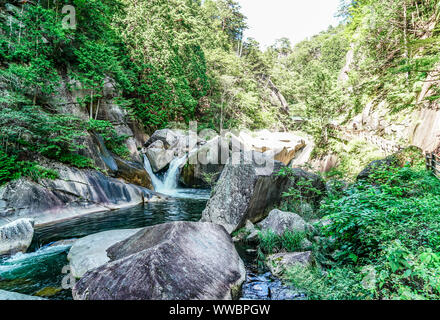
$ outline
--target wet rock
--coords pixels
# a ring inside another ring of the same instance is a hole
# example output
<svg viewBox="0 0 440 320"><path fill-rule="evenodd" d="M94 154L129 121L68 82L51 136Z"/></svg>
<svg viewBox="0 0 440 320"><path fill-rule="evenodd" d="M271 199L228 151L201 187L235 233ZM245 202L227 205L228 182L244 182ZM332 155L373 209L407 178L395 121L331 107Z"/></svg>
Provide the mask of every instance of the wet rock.
<svg viewBox="0 0 440 320"><path fill-rule="evenodd" d="M244 265L240 258L228 233L221 226L209 223L191 222L175 222L145 228L129 238L118 243L108 249L107 253L111 261L101 267L87 272L81 280L77 282L73 290L73 297L77 300L181 300L230 299L238 294L242 283L245 279L245 272Z"/></svg>
<svg viewBox="0 0 440 320"><path fill-rule="evenodd" d="M113 245L120 241L124 240L138 232L141 229L126 229L124 230L113 230L99 233L87 236L76 241L71 248L67 258L70 264L70 271L73 277L80 278L87 272L107 263L110 259L108 258L106 250Z"/></svg>
<svg viewBox="0 0 440 320"><path fill-rule="evenodd" d="M199 188L210 187L216 183L223 169L229 155L229 143L225 138L217 137L212 139L192 153L190 153L188 161L182 169L181 172L180 180L185 186L193 188Z"/></svg>
<svg viewBox="0 0 440 320"><path fill-rule="evenodd" d="M281 276L286 270L295 265L301 265L305 267L312 265L314 260L313 257L312 252L308 251L306 252L280 253L269 255L266 260L266 264L269 269L273 274L277 276Z"/></svg>
<svg viewBox="0 0 440 320"><path fill-rule="evenodd" d="M73 238L75 239L69 239L57 241L49 244L48 243L48 247L65 246L71 246L79 239Z"/></svg>
<svg viewBox="0 0 440 320"><path fill-rule="evenodd" d="M292 286L287 285L283 284L281 280L275 277L269 272L262 274L258 275L252 272L248 272L246 277L246 281L242 287L242 296L240 300L305 300L305 295L297 290Z"/></svg>
<svg viewBox="0 0 440 320"><path fill-rule="evenodd" d="M20 252L26 252L30 245L32 241L34 232L34 220L30 219L19 219L7 224L0 227L0 256L5 255L11 255Z"/></svg>
<svg viewBox="0 0 440 320"><path fill-rule="evenodd" d="M116 177L121 178L126 182L129 183L150 189L150 190L154 190L151 179L144 167L140 164L133 162L124 160L118 157L114 157L118 167L117 174L116 172Z"/></svg>

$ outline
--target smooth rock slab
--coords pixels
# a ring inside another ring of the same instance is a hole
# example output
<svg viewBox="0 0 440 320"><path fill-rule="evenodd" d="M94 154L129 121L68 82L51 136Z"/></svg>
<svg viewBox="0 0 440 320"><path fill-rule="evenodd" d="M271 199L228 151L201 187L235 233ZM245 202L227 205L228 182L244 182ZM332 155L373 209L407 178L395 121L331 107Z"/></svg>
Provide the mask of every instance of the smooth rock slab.
<svg viewBox="0 0 440 320"><path fill-rule="evenodd" d="M34 220L30 219L19 219L7 224L0 227L0 255L11 255L20 252L26 252L30 245L32 241L34 232Z"/></svg>
<svg viewBox="0 0 440 320"><path fill-rule="evenodd" d="M215 224L195 222L174 222L145 228L129 238L114 245L107 250L111 262L86 273L73 289L73 297L77 300L185 300L230 299L239 293L241 284L245 281L245 270L244 265L237 252L230 236L223 227Z"/></svg>
<svg viewBox="0 0 440 320"><path fill-rule="evenodd" d="M80 278L87 272L100 266L101 266L110 261L107 255L107 249L118 242L124 240L138 232L141 229L126 229L122 230L112 230L90 235L76 241L71 248L67 257L70 263L70 271L73 277Z"/></svg>

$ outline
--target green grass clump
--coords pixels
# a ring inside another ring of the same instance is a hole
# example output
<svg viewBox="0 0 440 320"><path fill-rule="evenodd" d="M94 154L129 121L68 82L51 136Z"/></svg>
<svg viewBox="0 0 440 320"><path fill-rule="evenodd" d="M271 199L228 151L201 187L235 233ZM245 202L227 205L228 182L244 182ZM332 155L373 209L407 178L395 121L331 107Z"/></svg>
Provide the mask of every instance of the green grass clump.
<svg viewBox="0 0 440 320"><path fill-rule="evenodd" d="M259 247L264 254L270 254L283 251L292 252L297 251L301 249L301 245L304 239L306 239L306 234L303 232L296 232L286 231L281 235L276 235L272 230L263 231L258 233L259 241Z"/></svg>

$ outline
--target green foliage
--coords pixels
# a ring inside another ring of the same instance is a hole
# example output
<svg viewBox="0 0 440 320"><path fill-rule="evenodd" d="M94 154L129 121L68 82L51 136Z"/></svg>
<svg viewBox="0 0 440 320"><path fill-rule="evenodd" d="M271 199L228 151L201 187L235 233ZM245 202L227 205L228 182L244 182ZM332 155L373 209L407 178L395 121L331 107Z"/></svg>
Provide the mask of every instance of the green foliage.
<svg viewBox="0 0 440 320"><path fill-rule="evenodd" d="M363 140L359 139L354 139L345 144L337 142L336 143L332 142L330 148L334 153L338 155L339 161L337 168L341 176L348 180L353 180L360 172L364 168L373 161L384 158L383 152L377 147L367 143Z"/></svg>
<svg viewBox="0 0 440 320"><path fill-rule="evenodd" d="M0 186L12 180L18 179L21 177L28 177L35 181L39 181L41 179L54 179L58 178L58 173L53 170L42 167L33 162L27 161L18 161L16 156L10 156L0 149Z"/></svg>
<svg viewBox="0 0 440 320"><path fill-rule="evenodd" d="M58 160L62 162L73 166L79 168L94 168L94 165L91 159L88 158L78 154L72 153L68 153L66 154L62 154L59 158Z"/></svg>
<svg viewBox="0 0 440 320"><path fill-rule="evenodd" d="M320 252L328 255L321 263L332 267L332 271L350 265L358 272L365 268L370 268L371 281L365 286L376 299L438 299L440 293L437 278L433 275L438 273L438 248L440 244L440 181L422 167L412 167L408 165L402 168L390 167L377 168L368 181L357 182L343 191L339 198L331 197L321 205L321 212L332 222L322 229L322 234L333 241L323 242Z"/></svg>
<svg viewBox="0 0 440 320"><path fill-rule="evenodd" d="M322 191L314 187L313 181L304 177L298 177L295 172L291 167L284 167L276 174L279 176L288 177L292 181L293 185L287 191L282 193L282 197L285 199L281 205L281 209L285 211L292 211L304 216L311 218L314 214L314 207L319 204L319 199L324 195Z"/></svg>
<svg viewBox="0 0 440 320"><path fill-rule="evenodd" d="M396 113L404 109L411 109L415 107L418 94L420 90L420 84L435 67L439 60L438 51L434 49L438 44L440 39L436 27L438 19L438 2L433 0L421 3L417 1L407 0L402 1L398 0L382 1L374 0L354 1L344 8L348 18L347 34L352 39L355 59L350 76L349 86L353 89L350 95L350 100L354 103L357 113L362 106L362 101L371 97L379 95L390 104L391 109ZM436 99L435 94L431 98Z"/></svg>
<svg viewBox="0 0 440 320"><path fill-rule="evenodd" d="M372 294L362 286L362 280L364 279L364 275L351 267L346 267L336 268L324 273L317 268L305 268L301 266L294 266L286 271L285 277L287 281L291 282L294 287L304 292L309 300L366 300L374 298Z"/></svg>
<svg viewBox="0 0 440 320"><path fill-rule="evenodd" d="M130 155L127 145L125 143L129 136L125 135L118 135L114 127L111 122L102 120L98 120L90 119L88 123L87 129L92 132L99 134L103 138L106 148L115 154L121 157L121 158L128 159Z"/></svg>
<svg viewBox="0 0 440 320"><path fill-rule="evenodd" d="M287 230L281 235L277 235L271 230L266 230L268 231L258 232L259 244L259 248L262 252L266 254L270 254L283 251L292 252L297 251L301 249L301 245L304 239L306 239L306 234L303 232L292 232Z"/></svg>

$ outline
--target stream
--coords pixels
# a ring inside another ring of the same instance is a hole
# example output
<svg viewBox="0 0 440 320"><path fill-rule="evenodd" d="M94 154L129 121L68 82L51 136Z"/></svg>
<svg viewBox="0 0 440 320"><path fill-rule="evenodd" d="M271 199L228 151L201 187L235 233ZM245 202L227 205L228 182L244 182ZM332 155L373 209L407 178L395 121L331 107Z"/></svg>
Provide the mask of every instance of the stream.
<svg viewBox="0 0 440 320"><path fill-rule="evenodd" d="M182 159L177 159L170 167L163 180L151 173L155 186L159 191L172 197L166 201L148 203L131 208L78 217L58 224L35 229L33 242L27 253L20 253L10 257L0 259L0 289L57 300L72 300L71 290L62 289L63 279L68 275L65 269L68 265L67 255L74 239L100 232L118 229L129 229L140 228L173 221L199 221L210 195L210 190L192 189L177 189L177 167L182 163ZM290 287L284 285L267 271L257 268L255 251L237 244L237 250L245 263L247 272L247 278L243 286L241 299L257 300L295 300L302 299L305 297ZM147 172L152 169L146 164Z"/></svg>

